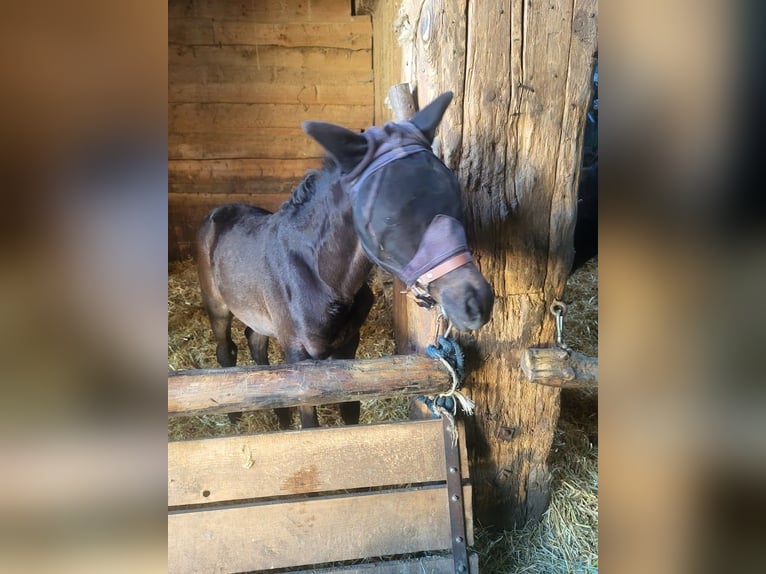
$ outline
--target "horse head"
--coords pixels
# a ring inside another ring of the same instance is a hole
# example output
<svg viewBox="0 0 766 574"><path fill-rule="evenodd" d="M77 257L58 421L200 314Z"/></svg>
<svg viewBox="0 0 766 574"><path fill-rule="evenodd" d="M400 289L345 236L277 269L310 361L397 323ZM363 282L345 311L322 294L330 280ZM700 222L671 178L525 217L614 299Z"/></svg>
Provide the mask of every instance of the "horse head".
<svg viewBox="0 0 766 574"><path fill-rule="evenodd" d="M473 263L466 241L461 196L457 178L431 150L436 128L452 98L452 92L446 92L405 122L390 122L382 127L372 127L360 134L335 125L318 122L304 122L304 130L324 147L340 169L340 183L352 201L354 225L365 253L374 262L401 279L424 305L438 304L455 327L462 330L477 329L489 320L494 300L492 289Z"/></svg>

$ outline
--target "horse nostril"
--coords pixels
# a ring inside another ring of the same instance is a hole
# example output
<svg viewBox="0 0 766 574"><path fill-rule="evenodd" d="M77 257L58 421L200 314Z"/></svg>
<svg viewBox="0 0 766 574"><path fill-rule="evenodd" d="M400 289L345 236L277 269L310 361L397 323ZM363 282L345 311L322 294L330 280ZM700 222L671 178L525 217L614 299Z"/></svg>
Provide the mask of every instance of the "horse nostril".
<svg viewBox="0 0 766 574"><path fill-rule="evenodd" d="M479 300L478 295L473 289L471 293L466 299L465 304L465 312L466 316L474 320L478 318L481 314L480 304Z"/></svg>
<svg viewBox="0 0 766 574"><path fill-rule="evenodd" d="M466 285L460 290L454 291L447 289L438 291L437 298L455 327L461 330L479 329L489 321L494 301L494 296L491 288L485 280Z"/></svg>
<svg viewBox="0 0 766 574"><path fill-rule="evenodd" d="M466 309L470 308L474 318L480 321L480 325L483 325L489 321L494 302L494 294L487 283L480 288L474 290L472 295L467 302Z"/></svg>

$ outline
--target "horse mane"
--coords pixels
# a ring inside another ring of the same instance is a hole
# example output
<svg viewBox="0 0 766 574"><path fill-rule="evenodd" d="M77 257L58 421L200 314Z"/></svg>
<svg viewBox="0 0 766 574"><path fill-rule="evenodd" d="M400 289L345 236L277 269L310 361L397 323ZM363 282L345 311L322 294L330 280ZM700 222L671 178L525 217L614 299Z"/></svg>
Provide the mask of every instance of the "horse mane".
<svg viewBox="0 0 766 574"><path fill-rule="evenodd" d="M337 169L335 163L329 158L325 158L322 166L318 169L309 170L293 192L288 202L292 207L297 207L309 201L315 194L322 182L322 177L334 173Z"/></svg>

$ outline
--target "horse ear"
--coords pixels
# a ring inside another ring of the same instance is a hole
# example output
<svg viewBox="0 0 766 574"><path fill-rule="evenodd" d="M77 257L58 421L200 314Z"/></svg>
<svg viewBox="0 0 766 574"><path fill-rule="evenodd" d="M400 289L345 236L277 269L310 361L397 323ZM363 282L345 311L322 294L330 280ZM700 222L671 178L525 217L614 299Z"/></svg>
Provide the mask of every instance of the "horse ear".
<svg viewBox="0 0 766 574"><path fill-rule="evenodd" d="M304 132L314 139L330 154L332 158L339 166L343 172L348 173L365 157L368 145L367 140L364 136L337 125L314 121L304 121L302 125Z"/></svg>
<svg viewBox="0 0 766 574"><path fill-rule="evenodd" d="M409 121L413 124L427 137L429 141L433 142L435 131L441 121L443 116L453 97L453 92L449 91L442 94L432 102L413 116Z"/></svg>

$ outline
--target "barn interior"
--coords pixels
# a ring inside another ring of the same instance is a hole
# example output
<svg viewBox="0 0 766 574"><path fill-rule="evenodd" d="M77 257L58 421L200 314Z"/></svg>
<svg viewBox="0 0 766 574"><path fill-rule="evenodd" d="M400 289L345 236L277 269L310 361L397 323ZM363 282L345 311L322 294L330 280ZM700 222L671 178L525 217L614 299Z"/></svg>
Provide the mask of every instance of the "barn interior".
<svg viewBox="0 0 766 574"><path fill-rule="evenodd" d="M308 170L320 166L323 154L319 146L300 129L303 120L322 120L357 130L392 119L385 101L388 87L400 81L401 51L398 41L398 3L369 0L271 0L228 2L221 0L169 0L168 93L168 238L169 267L168 304L168 370L216 368L215 345L201 304L193 258L195 231L207 211L222 203L243 202L276 211ZM477 550L482 572L590 572L598 570L598 473L597 390L567 390L562 393L562 407L550 460L553 476L551 504L542 522L518 531L498 531L477 525ZM565 335L568 345L592 357L598 355L598 261L594 258L570 277L564 299L568 306ZM276 431L277 424L271 411L247 414L234 426L224 414L169 419L169 440ZM392 278L378 269L370 279L377 301L363 330L358 358L371 358L393 354ZM407 419L407 401L382 400L363 403L362 424ZM239 351L238 364L251 364L242 326L235 321L233 333ZM342 424L335 410L329 407L320 409L320 422L326 425ZM272 364L283 361L281 350L272 342L269 353Z"/></svg>

